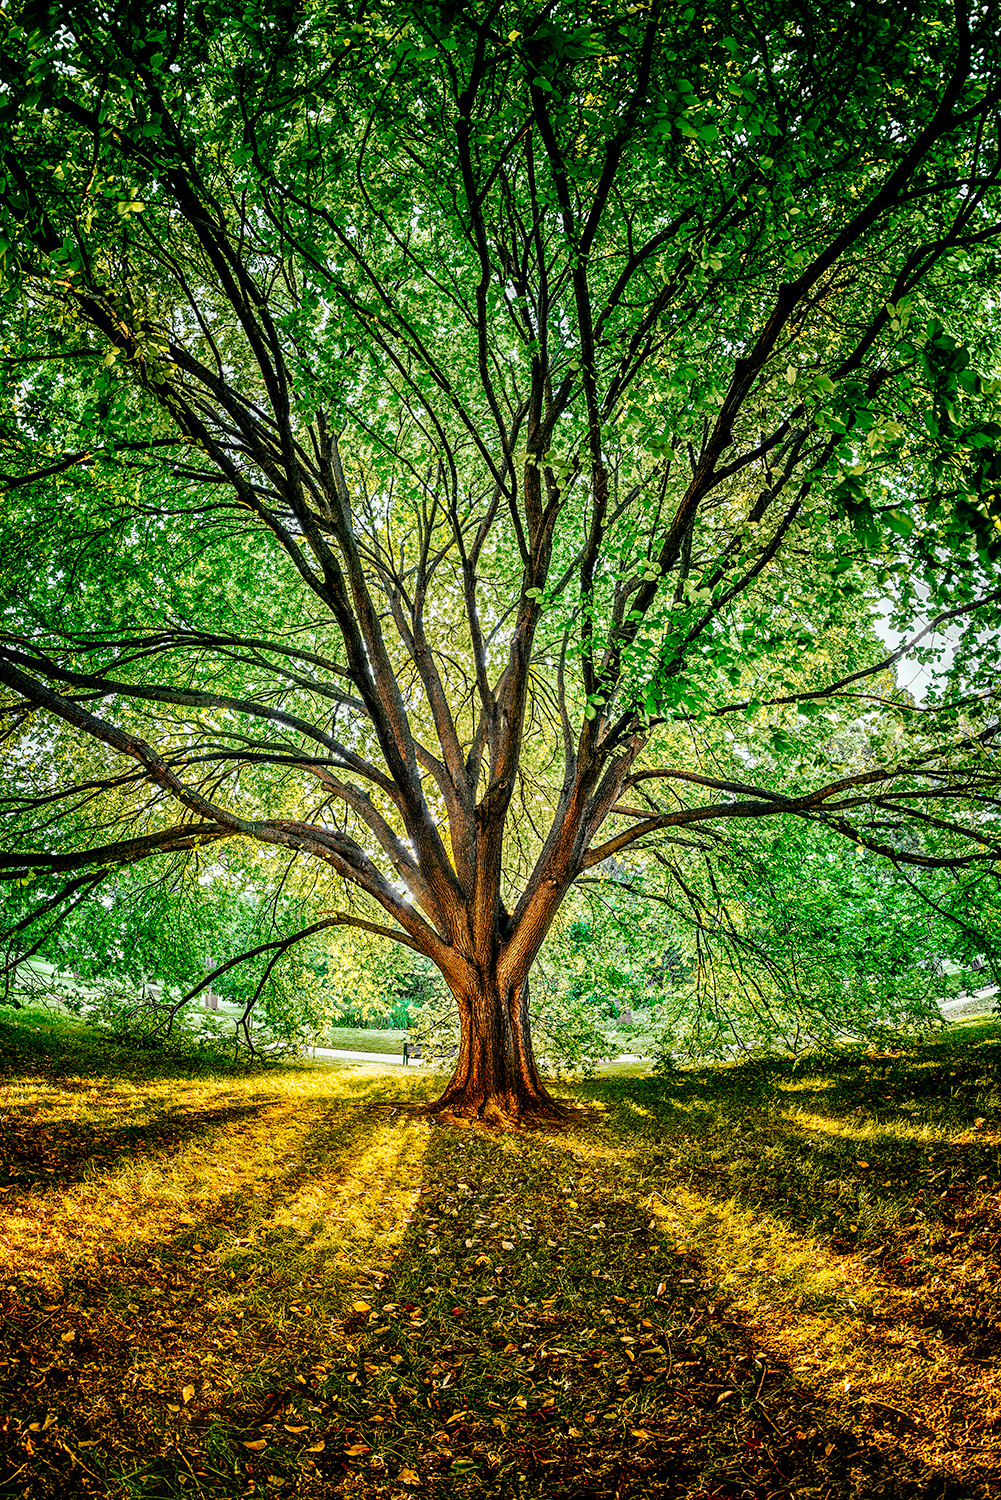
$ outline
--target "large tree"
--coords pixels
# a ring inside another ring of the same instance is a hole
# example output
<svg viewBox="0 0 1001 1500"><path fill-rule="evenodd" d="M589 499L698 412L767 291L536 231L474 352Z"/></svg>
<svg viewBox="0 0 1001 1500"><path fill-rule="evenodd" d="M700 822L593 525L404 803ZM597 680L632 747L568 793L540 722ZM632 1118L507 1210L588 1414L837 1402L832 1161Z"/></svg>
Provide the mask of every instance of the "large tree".
<svg viewBox="0 0 1001 1500"><path fill-rule="evenodd" d="M458 1004L462 1046L439 1107L496 1120L557 1113L534 1064L527 1012L531 966L571 885L661 836L712 862L721 819L801 818L919 870L996 860L997 437L993 332L998 234L999 31L993 5L770 1L766 4L398 3L251 6L32 2L3 12L2 201L7 264L4 548L5 610L0 656L9 748L3 876L19 885L12 961L115 868L250 839L326 873L316 921L379 931L434 960ZM877 604L903 625L921 612L964 633L950 676L917 705L858 624ZM338 880L358 894L332 906Z"/></svg>

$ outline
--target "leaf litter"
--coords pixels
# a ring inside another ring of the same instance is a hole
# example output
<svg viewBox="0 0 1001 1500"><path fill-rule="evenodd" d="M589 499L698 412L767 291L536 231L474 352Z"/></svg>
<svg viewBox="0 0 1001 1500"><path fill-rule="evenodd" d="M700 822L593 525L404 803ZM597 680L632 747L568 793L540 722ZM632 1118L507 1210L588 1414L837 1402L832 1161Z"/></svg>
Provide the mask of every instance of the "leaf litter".
<svg viewBox="0 0 1001 1500"><path fill-rule="evenodd" d="M945 1111L931 1082L957 1059L928 1047L900 1057L896 1107L888 1110L887 1080L853 1061L818 1062L813 1076L783 1068L692 1070L674 1079L604 1078L581 1092L604 1113L599 1124L555 1136L449 1132L406 1115L373 1117L367 1105L405 1088L417 1100L431 1083L327 1066L189 1079L164 1078L148 1060L115 1059L76 1043L75 1074L32 1058L19 1074L15 1027L8 1027L4 1060L16 1081L5 1106L5 1201L0 1494L5 1497L350 1496L678 1496L690 1500L990 1495L1001 1468L999 1155L996 1032L967 1038L968 1103ZM106 1146L127 1108L130 1146Z"/></svg>

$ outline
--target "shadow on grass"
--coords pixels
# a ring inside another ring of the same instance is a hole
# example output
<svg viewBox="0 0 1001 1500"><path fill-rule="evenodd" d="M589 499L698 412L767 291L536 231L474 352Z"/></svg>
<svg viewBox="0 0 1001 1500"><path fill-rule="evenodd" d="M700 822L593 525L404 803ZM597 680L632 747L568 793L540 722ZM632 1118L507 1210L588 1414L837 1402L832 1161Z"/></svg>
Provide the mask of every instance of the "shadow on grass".
<svg viewBox="0 0 1001 1500"><path fill-rule="evenodd" d="M231 1063L220 1053L199 1052L181 1043L146 1048L125 1041L104 1030L45 1010L27 1010L13 1014L0 1010L0 1076L24 1075L30 1067L36 1068L41 1078L58 1079L61 1084L99 1076L127 1080L139 1077L144 1081L241 1076L249 1070L246 1064ZM252 1071L264 1071L259 1063Z"/></svg>
<svg viewBox="0 0 1001 1500"><path fill-rule="evenodd" d="M102 1246L104 1263L66 1276L61 1295L38 1289L28 1266L1 1296L3 1336L0 1357L0 1465L0 1494L54 1500L78 1496L177 1495L192 1481L190 1455L205 1436L217 1460L224 1449L228 1473L217 1472L215 1494L243 1494L255 1465L242 1443L255 1411L318 1357L318 1347L302 1337L298 1311L288 1309L305 1276L319 1272L330 1279L338 1317L342 1298L331 1271L342 1248L325 1217L280 1222L290 1203L311 1198L311 1161L328 1188L333 1167L345 1177L381 1131L363 1104L325 1109L320 1099L320 1117L298 1134L288 1165L265 1183L219 1196L177 1217L177 1231L136 1243L123 1223L120 1237ZM216 1364L229 1370L226 1383L206 1388L198 1372ZM204 1112L189 1134L219 1123ZM191 1375L199 1383L201 1400L191 1407ZM224 1111L223 1123L257 1111Z"/></svg>
<svg viewBox="0 0 1001 1500"><path fill-rule="evenodd" d="M113 1166L124 1157L136 1159L180 1150L189 1140L207 1132L257 1116L272 1106L269 1102L198 1109L168 1109L142 1124L101 1125L96 1129L84 1122L61 1123L35 1122L10 1110L0 1122L3 1156L0 1166L0 1187L11 1186L26 1190L36 1186L67 1186L82 1179L86 1174Z"/></svg>
<svg viewBox="0 0 1001 1500"><path fill-rule="evenodd" d="M376 1495L380 1478L402 1467L418 1473L427 1496L488 1495L584 1500L592 1496L774 1496L803 1493L884 1495L899 1500L974 1494L948 1474L901 1449L892 1426L909 1418L888 1411L878 1419L822 1398L761 1344L760 1336L721 1299L705 1260L675 1250L652 1233L643 1203L626 1194L613 1155L595 1172L590 1144L553 1137L515 1142L440 1133L425 1157L425 1184L406 1240L380 1288L379 1300L413 1312L417 1318L368 1321L355 1358L340 1362L315 1389L324 1406L329 1454L315 1461L322 1481L333 1488L350 1466L350 1449L366 1443L384 1462L367 1484L352 1482L352 1493Z"/></svg>
<svg viewBox="0 0 1001 1500"><path fill-rule="evenodd" d="M123 1263L76 1275L50 1312L25 1273L7 1307L8 1357L0 1432L11 1466L0 1494L42 1500L82 1497L277 1496L400 1496L416 1475L428 1500L486 1496L507 1500L640 1500L648 1495L704 1500L782 1500L793 1494L947 1500L990 1493L976 1477L967 1482L913 1453L915 1417L827 1399L804 1381L717 1284L724 1268L651 1224L651 1172L663 1162L663 1191L687 1182L714 1203L734 1200L750 1223L759 1212L822 1239L811 1182L837 1167L872 1159L872 1131L850 1118L860 1101L854 1065L809 1074L838 1133L820 1136L787 1108L805 1071L684 1075L679 1081L605 1079L588 1091L612 1106L602 1129L516 1137L447 1129L370 1112L368 1100L397 1092L398 1080L332 1080L330 1096L307 1101L286 1143L288 1160L266 1182L193 1205L184 1227L130 1246L125 1225L114 1246ZM927 1146L904 1140L901 1171L928 1167Z"/></svg>
<svg viewBox="0 0 1001 1500"><path fill-rule="evenodd" d="M665 1174L682 1175L714 1198L734 1197L745 1207L762 1206L795 1228L831 1238L845 1250L865 1246L869 1238L921 1204L946 1226L975 1187L996 1178L1001 1156L993 1128L1001 1119L1001 1043L995 1032L958 1053L952 1040L881 1061L864 1057L816 1058L797 1065L775 1061L692 1071L674 1078L610 1079L601 1084L603 1096L616 1100L653 1164L661 1147Z"/></svg>

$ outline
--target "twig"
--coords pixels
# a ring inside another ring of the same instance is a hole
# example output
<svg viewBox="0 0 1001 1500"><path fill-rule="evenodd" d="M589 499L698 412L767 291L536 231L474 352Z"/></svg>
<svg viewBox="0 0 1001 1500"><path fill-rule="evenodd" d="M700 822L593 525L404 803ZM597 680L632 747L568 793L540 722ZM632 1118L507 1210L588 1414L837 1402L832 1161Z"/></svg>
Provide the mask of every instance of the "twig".
<svg viewBox="0 0 1001 1500"><path fill-rule="evenodd" d="M780 1437L784 1439L786 1435L775 1423L768 1414L762 1403L755 1397L752 1402L771 1429Z"/></svg>

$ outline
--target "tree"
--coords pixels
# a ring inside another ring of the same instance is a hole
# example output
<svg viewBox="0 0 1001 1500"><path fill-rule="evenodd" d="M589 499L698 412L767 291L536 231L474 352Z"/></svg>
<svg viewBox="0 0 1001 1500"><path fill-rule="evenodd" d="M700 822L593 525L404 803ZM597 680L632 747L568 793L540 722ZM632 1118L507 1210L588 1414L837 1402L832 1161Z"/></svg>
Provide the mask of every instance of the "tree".
<svg viewBox="0 0 1001 1500"><path fill-rule="evenodd" d="M372 4L118 7L34 1L5 12L3 138L8 404L4 419L6 609L0 661L13 777L2 869L49 919L119 866L249 839L343 881L357 899L331 911L324 881L311 931L342 924L385 935L434 961L459 1005L462 1038L455 1073L436 1107L492 1120L558 1115L535 1066L528 1023L529 973L572 885L661 835L711 862L721 820L804 818L899 865L961 869L997 859L995 737L999 396L992 369L998 222L998 32L992 5L712 5ZM922 706L894 688L893 657L855 628L881 597L898 622L921 610L966 632L954 664ZM836 728L847 746L838 765L822 758Z"/></svg>

